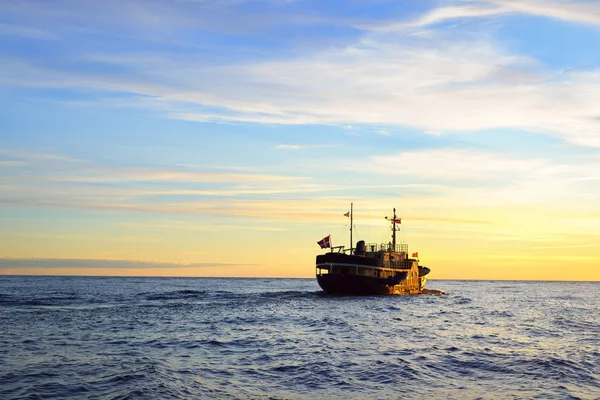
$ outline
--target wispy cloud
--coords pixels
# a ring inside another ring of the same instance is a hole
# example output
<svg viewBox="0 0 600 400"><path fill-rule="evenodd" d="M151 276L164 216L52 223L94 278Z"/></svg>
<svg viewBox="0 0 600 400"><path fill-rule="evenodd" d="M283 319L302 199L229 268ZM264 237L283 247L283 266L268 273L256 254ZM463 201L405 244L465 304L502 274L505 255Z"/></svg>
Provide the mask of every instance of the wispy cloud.
<svg viewBox="0 0 600 400"><path fill-rule="evenodd" d="M257 168L256 167L242 166L222 166L207 164L176 164L175 167L182 167L195 169L199 169L207 171L221 170L241 172L256 172Z"/></svg>
<svg viewBox="0 0 600 400"><path fill-rule="evenodd" d="M58 39L58 36L50 31L19 25L0 23L0 36L15 36L29 38L33 39L48 40L53 40Z"/></svg>
<svg viewBox="0 0 600 400"><path fill-rule="evenodd" d="M69 167L55 168L50 172L44 170L41 162L47 160L59 162L74 162L74 159L49 156L38 154L36 163L28 164L33 168L28 170L21 175L4 177L5 180L21 180L55 182L106 183L131 182L165 182L192 183L196 182L215 183L273 183L280 182L288 184L293 181L298 183L309 180L308 177L284 175L264 174L245 172L246 168L238 168L238 172L222 172L218 169L228 170L231 168L204 168L204 171L192 171L186 166L171 168L141 168L131 167L127 168L111 167L93 167L73 169ZM23 165L23 161L6 161L6 166ZM26 158L31 161L37 158Z"/></svg>
<svg viewBox="0 0 600 400"><path fill-rule="evenodd" d="M31 152L19 150L7 149L0 149L0 155L10 158L15 159L3 162L13 162L22 164L26 162L46 162L69 163L78 163L83 161L81 160L63 155L46 152L42 152L36 151Z"/></svg>
<svg viewBox="0 0 600 400"><path fill-rule="evenodd" d="M91 235L71 234L66 234L46 233L24 232L20 232L22 233L17 233L17 236L36 239L51 239L62 240L69 239L67 240L80 239L88 239L96 237Z"/></svg>
<svg viewBox="0 0 600 400"><path fill-rule="evenodd" d="M167 215L188 214L258 218L263 224L269 221L328 221L336 214L332 210L344 208L349 199L361 199L368 193L369 204L386 204L390 201L379 196L402 196L405 203L440 209L456 207L500 204L505 201L514 204L532 204L551 201L555 204L576 199L584 210L599 200L596 172L600 167L593 157L582 157L569 161L565 158L559 161L538 157L519 158L514 156L477 149L438 148L434 149L406 151L388 155L375 155L351 162L335 162L333 170L351 172L356 182L352 184L342 184L316 178L300 179L283 175L228 173L202 171L180 174L179 170L100 168L79 170L73 175L70 167L65 171L35 171L25 176L5 176L0 178L7 183L0 186L3 193L2 203L16 207L100 210L120 212L149 212ZM379 176L382 183L393 179L393 183L377 184L359 184L371 181ZM209 228L218 231L218 224Z"/></svg>
<svg viewBox="0 0 600 400"><path fill-rule="evenodd" d="M600 247L600 244L582 244L578 245L568 245L544 246L532 247L532 250L540 250L559 249L570 249L585 248L589 248Z"/></svg>
<svg viewBox="0 0 600 400"><path fill-rule="evenodd" d="M25 162L19 161L6 161L0 160L0 167L8 167L21 166L25 165Z"/></svg>
<svg viewBox="0 0 600 400"><path fill-rule="evenodd" d="M221 231L230 232L242 228L247 231L287 231L288 229L280 226L258 225L253 225L246 223L239 223L235 225L228 224L192 225L187 221L167 221L169 222L154 223L124 222L117 225L127 228L141 228L150 231L166 231L164 230L175 231L181 230L186 231L197 231L216 232Z"/></svg>
<svg viewBox="0 0 600 400"><path fill-rule="evenodd" d="M337 147L340 145L332 144L280 144L275 146L276 149L287 150L294 150L307 149L320 148L333 147Z"/></svg>
<svg viewBox="0 0 600 400"><path fill-rule="evenodd" d="M297 177L277 175L257 174L224 173L214 172L191 172L154 169L133 168L110 171L102 170L97 170L79 171L77 175L72 175L66 174L62 176L48 177L44 179L51 181L72 182L221 182L238 182L242 183L247 182L279 182L300 181L308 179L307 177Z"/></svg>
<svg viewBox="0 0 600 400"><path fill-rule="evenodd" d="M254 264L205 263L194 263L186 264L146 261L124 260L92 259L72 259L50 258L0 258L0 270L4 269L35 268L58 268L79 269L83 270L88 269L106 268L117 269L148 269L191 268L218 267L229 267L250 266Z"/></svg>
<svg viewBox="0 0 600 400"><path fill-rule="evenodd" d="M14 86L60 88L132 95L131 104L137 102L139 107L157 107L170 117L189 121L273 124L309 124L409 126L426 132L447 133L498 128L534 131L554 136L578 145L599 147L600 75L597 68L571 71L566 79L531 56L511 53L484 31L463 32L458 28L441 24L426 35L411 35L416 30L456 18L470 19L510 13L522 13L585 23L598 23L599 4L586 2L523 1L468 1L431 10L414 20L388 24L347 38L345 43L316 49L312 47L278 55L266 54L232 62L221 59L207 60L203 54L179 56L168 54L149 57L147 53L109 54L101 55L81 50L63 56L70 65L91 63L100 66L119 66L100 73L89 70L46 65L42 62L5 56L1 68L4 84ZM144 17L144 7L135 2L123 11L135 13L137 20L158 18L157 23L170 19L180 22L186 16L162 3L153 2L149 7L153 11ZM160 18L155 11L167 8Z"/></svg>
<svg viewBox="0 0 600 400"><path fill-rule="evenodd" d="M507 13L509 9L501 5L496 7L475 2L473 5L459 6L445 6L436 8L413 20L373 25L361 26L358 27L368 30L377 31L396 31L424 27L441 23L450 20L465 18L470 18L485 17Z"/></svg>
<svg viewBox="0 0 600 400"><path fill-rule="evenodd" d="M375 31L395 31L434 26L449 21L462 19L467 20L497 16L507 16L515 14L533 15L543 17L568 21L576 23L583 23L595 25L600 25L600 5L594 2L582 1L530 0L516 1L512 0L464 0L455 5L442 5L427 12L414 19L396 22L370 25L359 25L358 28Z"/></svg>
<svg viewBox="0 0 600 400"><path fill-rule="evenodd" d="M600 25L600 6L597 2L579 1L534 0L521 1L507 0L484 0L488 3L495 4L510 11L569 21Z"/></svg>
<svg viewBox="0 0 600 400"><path fill-rule="evenodd" d="M523 174L550 174L560 172L560 167L551 161L531 159L521 159L504 155L478 150L470 150L450 148L444 149L432 149L402 152L388 156L373 156L363 162L347 164L346 168L350 168L359 171L370 171L377 174L396 175L406 175L419 178L429 178L445 180L486 180L506 176L523 176ZM583 171L586 167L581 166L579 170Z"/></svg>

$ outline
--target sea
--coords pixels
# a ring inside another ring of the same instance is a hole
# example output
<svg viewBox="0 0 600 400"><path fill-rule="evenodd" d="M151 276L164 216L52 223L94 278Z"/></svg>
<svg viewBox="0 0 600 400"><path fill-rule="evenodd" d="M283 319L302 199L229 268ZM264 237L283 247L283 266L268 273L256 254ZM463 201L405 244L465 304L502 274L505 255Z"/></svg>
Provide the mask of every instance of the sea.
<svg viewBox="0 0 600 400"><path fill-rule="evenodd" d="M0 399L596 399L600 398L600 283L497 281L428 281L428 288L446 291L445 295L390 296L336 296L323 294L314 279L274 279L0 276Z"/></svg>

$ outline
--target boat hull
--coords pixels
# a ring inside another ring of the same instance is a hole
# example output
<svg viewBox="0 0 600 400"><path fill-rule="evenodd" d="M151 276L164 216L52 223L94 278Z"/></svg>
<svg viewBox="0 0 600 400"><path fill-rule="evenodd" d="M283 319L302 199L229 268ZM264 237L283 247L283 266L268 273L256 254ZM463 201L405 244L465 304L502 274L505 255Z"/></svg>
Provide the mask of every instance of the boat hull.
<svg viewBox="0 0 600 400"><path fill-rule="evenodd" d="M405 275L400 283L392 284L387 280L378 278L355 275L321 274L316 277L319 285L325 293L332 294L355 295L379 295L402 294L417 294L421 290L416 290L414 285L407 284Z"/></svg>

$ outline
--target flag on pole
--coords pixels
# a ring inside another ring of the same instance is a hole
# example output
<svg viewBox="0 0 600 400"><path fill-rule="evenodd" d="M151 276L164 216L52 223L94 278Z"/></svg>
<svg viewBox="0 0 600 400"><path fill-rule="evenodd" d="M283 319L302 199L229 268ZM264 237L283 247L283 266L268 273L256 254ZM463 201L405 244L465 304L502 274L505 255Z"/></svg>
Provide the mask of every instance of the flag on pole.
<svg viewBox="0 0 600 400"><path fill-rule="evenodd" d="M322 248L329 248L331 247L330 240L330 235L328 235L321 240L316 243Z"/></svg>
<svg viewBox="0 0 600 400"><path fill-rule="evenodd" d="M412 253L412 257L417 257L418 259L418 252L414 252L416 253Z"/></svg>
<svg viewBox="0 0 600 400"><path fill-rule="evenodd" d="M350 215L350 213L348 212L344 214L345 217L349 217Z"/></svg>
<svg viewBox="0 0 600 400"><path fill-rule="evenodd" d="M397 224L401 224L401 219L397 218L393 221Z"/></svg>

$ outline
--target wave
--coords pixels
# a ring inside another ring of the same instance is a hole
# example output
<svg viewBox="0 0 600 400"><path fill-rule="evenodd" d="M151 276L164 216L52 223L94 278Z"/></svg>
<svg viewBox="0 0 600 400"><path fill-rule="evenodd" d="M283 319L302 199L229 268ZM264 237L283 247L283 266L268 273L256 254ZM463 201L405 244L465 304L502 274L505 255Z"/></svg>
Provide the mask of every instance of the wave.
<svg viewBox="0 0 600 400"><path fill-rule="evenodd" d="M0 299L0 306L45 306L49 307L56 306L66 306L78 303L84 302L86 301L79 297L73 296L68 297L52 297L30 298L8 297Z"/></svg>
<svg viewBox="0 0 600 400"><path fill-rule="evenodd" d="M205 297L211 293L209 291L201 290L175 290L177 291L172 291L156 293L141 293L137 296L148 300L170 300L193 299L201 299Z"/></svg>
<svg viewBox="0 0 600 400"><path fill-rule="evenodd" d="M595 318L600 300L591 290L570 290L571 300L560 299L545 283L509 286L487 282L436 282L444 290L451 289L448 296L405 297L389 296L332 296L323 294L313 280L110 279L44 280L25 290L18 280L0 283L0 323L4 329L0 341L0 399L35 398L150 398L286 399L339 398L596 398L600 396L600 347ZM531 293L541 293L536 302Z"/></svg>

